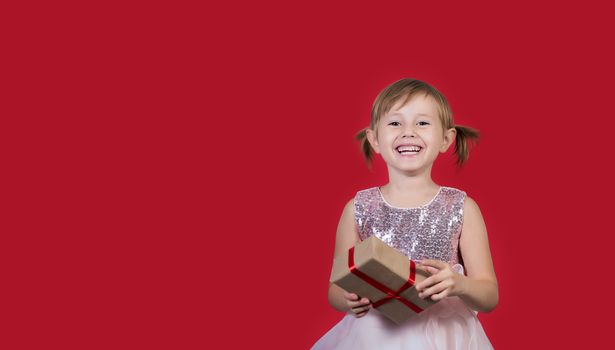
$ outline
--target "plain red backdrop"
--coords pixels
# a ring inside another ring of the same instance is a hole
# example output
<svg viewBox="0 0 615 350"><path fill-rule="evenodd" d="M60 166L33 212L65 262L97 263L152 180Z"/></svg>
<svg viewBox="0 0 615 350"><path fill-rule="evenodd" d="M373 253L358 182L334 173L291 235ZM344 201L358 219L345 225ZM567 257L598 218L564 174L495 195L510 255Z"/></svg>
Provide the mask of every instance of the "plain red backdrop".
<svg viewBox="0 0 615 350"><path fill-rule="evenodd" d="M372 173L366 169L353 136L368 124L371 105L380 89L405 76L431 82L449 98L457 123L478 128L484 135L464 169L456 172L450 152L436 162L432 176L439 184L461 188L478 202L486 222L500 290L500 305L491 313L478 315L496 349L543 348L595 348L609 340L612 299L611 157L613 64L611 8L599 2L450 2L326 3L262 2L219 4L132 1L113 4L71 2L2 4L2 129L2 269L3 286L1 348L162 348L185 349L226 348L307 349L343 316L328 305L326 294L336 227L344 203L361 189L386 183L386 169L380 159Z"/></svg>

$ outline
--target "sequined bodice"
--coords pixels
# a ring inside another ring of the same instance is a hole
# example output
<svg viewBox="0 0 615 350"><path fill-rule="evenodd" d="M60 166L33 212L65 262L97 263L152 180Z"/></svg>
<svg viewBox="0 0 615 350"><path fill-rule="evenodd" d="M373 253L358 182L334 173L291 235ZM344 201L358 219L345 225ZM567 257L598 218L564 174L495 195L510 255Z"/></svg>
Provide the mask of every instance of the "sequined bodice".
<svg viewBox="0 0 615 350"><path fill-rule="evenodd" d="M404 253L411 259L417 261L423 259L435 259L447 262L452 265L461 262L458 248L458 244L461 232L463 216L463 206L466 193L458 189L442 186L436 195L429 203L422 206L411 208L397 208L392 206L385 201L378 187L371 188L357 192L354 201L355 222L361 239L374 235L388 244Z"/></svg>

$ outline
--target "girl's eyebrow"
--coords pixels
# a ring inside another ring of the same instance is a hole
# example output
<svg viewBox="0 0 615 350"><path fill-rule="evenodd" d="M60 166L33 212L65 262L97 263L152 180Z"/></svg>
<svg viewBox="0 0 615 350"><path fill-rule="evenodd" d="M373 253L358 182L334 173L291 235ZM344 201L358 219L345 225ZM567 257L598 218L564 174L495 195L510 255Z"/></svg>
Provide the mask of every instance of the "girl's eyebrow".
<svg viewBox="0 0 615 350"><path fill-rule="evenodd" d="M403 114L401 113L396 112L396 113L389 114L384 118L389 118L395 116L403 116ZM430 114L422 113L417 113L416 116L424 116L431 117L431 115Z"/></svg>

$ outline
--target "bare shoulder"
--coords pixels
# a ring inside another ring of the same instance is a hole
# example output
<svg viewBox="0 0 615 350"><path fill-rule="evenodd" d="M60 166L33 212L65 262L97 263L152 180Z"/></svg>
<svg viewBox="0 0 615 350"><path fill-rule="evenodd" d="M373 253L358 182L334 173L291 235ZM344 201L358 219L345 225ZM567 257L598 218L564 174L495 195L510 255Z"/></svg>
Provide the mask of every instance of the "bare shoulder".
<svg viewBox="0 0 615 350"><path fill-rule="evenodd" d="M350 216L351 214L354 220L354 197L353 197L345 204L344 209L345 214L347 212Z"/></svg>
<svg viewBox="0 0 615 350"><path fill-rule="evenodd" d="M464 213L471 212L473 213L471 214L480 214L480 209L476 201L468 195L465 196L464 205Z"/></svg>
<svg viewBox="0 0 615 350"><path fill-rule="evenodd" d="M463 207L463 214L462 237L465 232L465 236L472 235L472 236L481 235L486 235L486 229L480 208L476 201L472 198L466 194Z"/></svg>
<svg viewBox="0 0 615 350"><path fill-rule="evenodd" d="M466 195L464 200L463 211L463 226L467 228L466 224L473 227L480 226L484 226L484 220L480 208L478 204L474 199L467 195Z"/></svg>

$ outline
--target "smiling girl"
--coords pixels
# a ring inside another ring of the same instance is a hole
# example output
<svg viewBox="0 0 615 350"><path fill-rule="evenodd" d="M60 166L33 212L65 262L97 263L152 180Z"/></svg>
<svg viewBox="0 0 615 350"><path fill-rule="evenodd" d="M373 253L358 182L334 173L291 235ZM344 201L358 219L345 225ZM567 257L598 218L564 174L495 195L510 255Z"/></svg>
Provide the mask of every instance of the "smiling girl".
<svg viewBox="0 0 615 350"><path fill-rule="evenodd" d="M377 97L372 110L370 126L360 131L357 136L369 167L376 152L387 164L389 182L385 185L359 191L345 206L338 225L334 256L339 256L357 243L373 235L419 263L419 267L432 275L416 285L420 297L440 301L399 326L375 310L368 299L346 291L333 284L329 284L329 301L333 308L346 313L342 320L321 338L312 348L317 350L328 349L493 349L477 317L478 312L491 312L498 304L498 286L491 257L486 228L478 204L462 190L436 184L431 177L432 166L439 154L445 153L454 142L458 166L462 166L469 157L469 141L478 139L478 132L471 128L454 124L451 110L446 98L431 85L416 79L402 79L385 88Z"/></svg>

